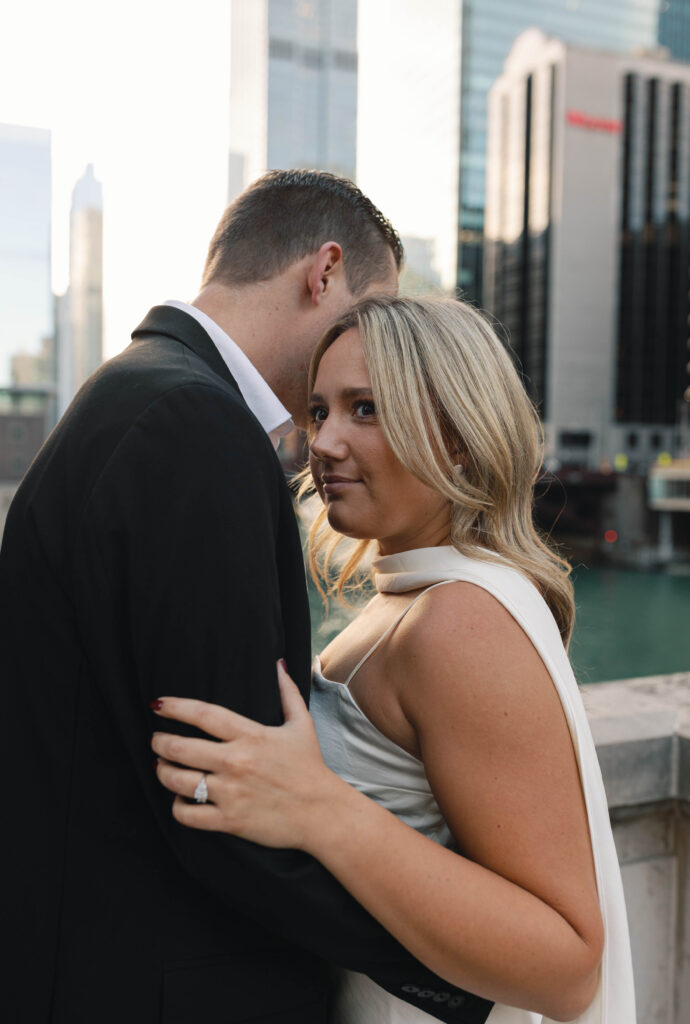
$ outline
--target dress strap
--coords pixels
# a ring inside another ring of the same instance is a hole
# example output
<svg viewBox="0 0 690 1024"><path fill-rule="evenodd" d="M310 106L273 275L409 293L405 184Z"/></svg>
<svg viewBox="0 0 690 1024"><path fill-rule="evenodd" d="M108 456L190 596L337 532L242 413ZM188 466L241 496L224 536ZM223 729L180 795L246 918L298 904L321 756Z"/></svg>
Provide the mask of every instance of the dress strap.
<svg viewBox="0 0 690 1024"><path fill-rule="evenodd" d="M346 688L349 688L351 681L362 666L378 648L415 604L429 591L444 584L458 582L455 580L450 579L437 582L426 588L419 594L406 606L402 612L389 626L373 645L360 660L348 676L344 684Z"/></svg>

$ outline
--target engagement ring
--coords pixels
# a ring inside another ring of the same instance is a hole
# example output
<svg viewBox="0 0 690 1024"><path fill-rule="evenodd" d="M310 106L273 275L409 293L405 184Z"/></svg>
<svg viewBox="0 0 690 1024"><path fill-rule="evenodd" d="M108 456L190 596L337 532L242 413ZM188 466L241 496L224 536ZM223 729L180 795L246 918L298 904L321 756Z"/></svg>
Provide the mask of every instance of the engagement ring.
<svg viewBox="0 0 690 1024"><path fill-rule="evenodd" d="M195 789L193 796L195 803L206 803L208 799L208 789L205 775L202 775L201 779Z"/></svg>

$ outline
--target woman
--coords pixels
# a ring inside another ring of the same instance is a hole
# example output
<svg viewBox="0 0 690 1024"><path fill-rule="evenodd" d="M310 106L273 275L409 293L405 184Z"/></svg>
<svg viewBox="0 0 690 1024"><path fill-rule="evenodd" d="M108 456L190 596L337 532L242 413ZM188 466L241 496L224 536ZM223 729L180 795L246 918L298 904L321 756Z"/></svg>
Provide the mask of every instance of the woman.
<svg viewBox="0 0 690 1024"><path fill-rule="evenodd" d="M325 506L309 534L312 570L328 581L333 552L344 536L359 541L339 573L335 590L353 582L368 547L375 546L373 572L377 595L315 661L311 718L284 668L278 669L287 722L281 728L266 728L219 707L165 697L158 713L199 726L222 742L154 736L160 781L178 795L173 812L183 825L230 832L265 845L301 848L320 860L365 907L420 960L451 982L496 1002L489 1024L524 1024L553 1019L595 1024L635 1024L631 966L622 887L594 745L565 651L575 615L567 565L546 547L534 530L531 511L534 481L540 464L539 421L507 353L484 318L472 307L447 300L367 300L327 332L314 354L311 370L311 475ZM421 1021L429 1016L389 995L361 974L344 974L336 1015L343 1024ZM189 804L185 799L199 794L200 770L210 804Z"/></svg>

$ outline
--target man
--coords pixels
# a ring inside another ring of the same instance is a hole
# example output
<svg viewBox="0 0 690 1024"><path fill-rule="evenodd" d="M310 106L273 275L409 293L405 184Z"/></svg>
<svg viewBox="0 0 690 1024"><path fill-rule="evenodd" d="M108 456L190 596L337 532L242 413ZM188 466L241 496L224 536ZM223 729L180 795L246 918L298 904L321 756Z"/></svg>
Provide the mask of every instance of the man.
<svg viewBox="0 0 690 1024"><path fill-rule="evenodd" d="M133 344L89 380L31 466L9 512L0 560L6 810L5 931L10 947L2 998L11 1024L205 1024L251 1020L259 1024L325 1024L328 989L325 959L367 972L388 989L448 1021L483 1022L491 1005L451 989L408 956L314 861L293 851L264 850L238 839L181 828L171 817L169 796L156 780L149 743L155 723L147 705L162 691L219 702L269 725L282 721L274 664L282 656L305 696L309 687L310 636L301 548L289 496L273 446L291 422L304 423L306 371L312 349L326 327L357 299L375 291L395 291L402 251L393 228L353 184L326 174L291 171L267 174L229 206L212 241L200 294L191 306L173 302L153 309L133 334Z"/></svg>

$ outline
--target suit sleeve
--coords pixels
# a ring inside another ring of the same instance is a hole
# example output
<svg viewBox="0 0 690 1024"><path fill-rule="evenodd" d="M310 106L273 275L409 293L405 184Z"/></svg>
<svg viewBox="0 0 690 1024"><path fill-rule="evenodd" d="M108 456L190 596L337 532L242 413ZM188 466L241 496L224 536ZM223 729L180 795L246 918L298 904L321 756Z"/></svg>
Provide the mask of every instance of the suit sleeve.
<svg viewBox="0 0 690 1024"><path fill-rule="evenodd" d="M412 958L315 860L297 851L267 849L235 837L183 828L171 817L171 796L158 784L151 765L150 736L155 727L181 731L179 724L156 721L147 704L162 693L209 700L273 724L282 719L274 662L285 653L276 554L280 505L281 474L268 440L246 409L220 389L194 384L175 389L150 406L124 436L105 467L82 515L74 570L78 609L87 653L127 747L143 791L165 839L184 869L230 908L241 911L282 937L345 967L366 973L390 992L446 1022L484 1024L492 1004L450 986Z"/></svg>

